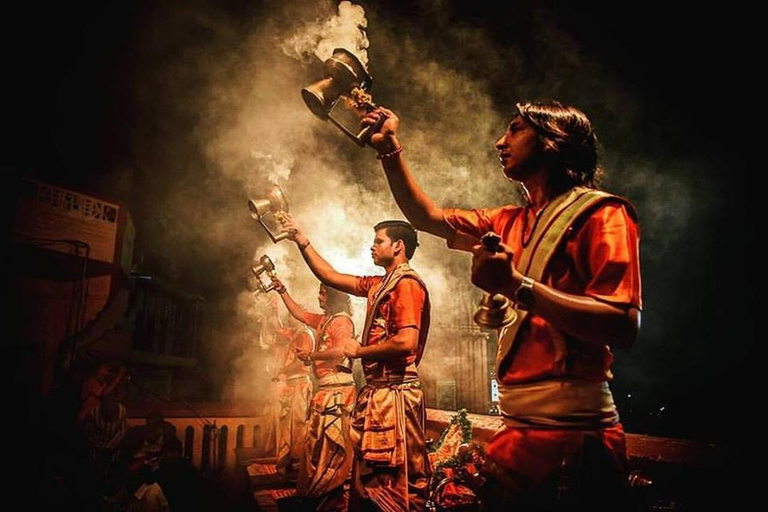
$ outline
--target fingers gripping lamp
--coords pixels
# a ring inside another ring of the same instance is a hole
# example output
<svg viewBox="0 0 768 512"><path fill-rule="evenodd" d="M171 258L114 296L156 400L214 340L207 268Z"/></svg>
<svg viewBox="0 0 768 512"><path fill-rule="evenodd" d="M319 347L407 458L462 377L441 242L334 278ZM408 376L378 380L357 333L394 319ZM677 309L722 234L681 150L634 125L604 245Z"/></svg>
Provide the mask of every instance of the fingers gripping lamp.
<svg viewBox="0 0 768 512"><path fill-rule="evenodd" d="M515 322L518 316L516 311L511 307L510 302L503 294L491 294L484 292L478 308L475 312L473 318L476 324L484 328L491 329L498 329ZM489 232L480 239L486 250L493 252L499 252L500 237L496 233Z"/></svg>

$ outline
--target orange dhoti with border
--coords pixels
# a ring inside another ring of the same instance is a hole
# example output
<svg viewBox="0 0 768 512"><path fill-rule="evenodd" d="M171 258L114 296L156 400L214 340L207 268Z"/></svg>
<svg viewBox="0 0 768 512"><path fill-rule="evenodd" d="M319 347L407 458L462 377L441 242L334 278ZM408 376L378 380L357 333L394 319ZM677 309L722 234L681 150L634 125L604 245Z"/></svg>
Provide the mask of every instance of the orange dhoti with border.
<svg viewBox="0 0 768 512"><path fill-rule="evenodd" d="M307 425L307 430L300 467L297 488L297 495L318 498L315 509L322 511L343 511L347 509L349 499L344 486L350 480L354 454L349 435L350 420L356 397L355 385L351 374L338 371L334 361L314 360L312 369L317 379L317 389L310 403ZM345 313L328 316L306 313L304 322L318 331L316 351L320 352L340 347L344 341L354 337L354 328L351 318Z"/></svg>
<svg viewBox="0 0 768 512"><path fill-rule="evenodd" d="M402 264L386 276L358 278L356 295L368 297L366 323L363 333L363 346L382 342L405 327L419 329L419 343L416 351L403 357L386 361L362 360L367 384L359 392L352 420L351 438L356 452L350 510L365 510L374 507L387 512L424 510L428 494L428 485L431 473L424 433L426 414L423 392L418 378L417 367L423 352L429 327L429 301L426 288L416 273L406 264Z"/></svg>

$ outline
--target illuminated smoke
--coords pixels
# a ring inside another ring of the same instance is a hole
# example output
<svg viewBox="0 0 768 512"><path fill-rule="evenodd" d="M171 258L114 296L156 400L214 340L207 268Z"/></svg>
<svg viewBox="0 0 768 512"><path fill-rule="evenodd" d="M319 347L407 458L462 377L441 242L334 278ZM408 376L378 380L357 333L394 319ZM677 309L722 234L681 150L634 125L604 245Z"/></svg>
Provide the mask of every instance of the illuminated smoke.
<svg viewBox="0 0 768 512"><path fill-rule="evenodd" d="M289 155L281 155L263 154L255 150L251 152L252 164L254 168L258 168L262 173L266 173L268 180L272 183L280 185L285 183L290 176L291 169L293 165L293 158Z"/></svg>
<svg viewBox="0 0 768 512"><path fill-rule="evenodd" d="M341 1L338 6L338 13L326 19L306 23L290 36L283 41L281 48L285 54L294 58L307 61L309 56L315 55L322 62L332 56L334 48L344 48L356 55L363 65L368 65L367 49L370 45L365 31L368 25L363 7L347 1Z"/></svg>
<svg viewBox="0 0 768 512"><path fill-rule="evenodd" d="M246 199L265 197L271 183L277 182L284 188L292 211L317 250L340 271L358 275L382 274L382 269L373 266L369 250L374 234L372 227L381 220L403 218L388 189L379 164L370 148L359 149L332 126L313 117L301 100L300 89L318 78L296 57L310 55L325 59L334 47L343 46L367 62L366 18L362 7L344 2L314 19L280 23L280 15L266 19L245 34L210 15L195 20L213 29L215 37L158 69L157 83L178 83L184 74L200 74L182 81L207 84L190 91L174 105L191 105L197 124L191 138L179 146L198 145L205 160L205 172L188 170L198 164L174 160L171 155L182 151L167 151L169 194L158 201L159 224L169 227L171 240L198 239L201 251L220 264L203 272L210 280L232 287L235 319L223 319L214 344L232 347L236 356L233 392L257 388L264 380L258 368L266 367L269 341L256 336L266 310L247 290L251 261L267 253L293 297L310 311L320 312L316 300L318 283L291 242L273 244L248 213ZM492 145L508 119L497 113L485 82L453 66L427 59L417 41L405 40L400 51L371 64L377 76L396 87L387 94L374 90L374 100L394 108L403 118L402 136L412 168L422 186L439 204L460 206L504 204L516 197L516 186L502 179ZM412 264L428 285L432 302L435 333L444 327L467 327L479 294L468 281L469 256L447 250L444 242L421 232L419 248ZM437 335L432 338L423 362L442 367L439 355L445 352ZM353 316L358 332L363 326L365 299L353 298ZM396 47L384 30L380 35L383 46ZM172 179L189 173L194 179ZM286 53L273 51L277 45Z"/></svg>
<svg viewBox="0 0 768 512"><path fill-rule="evenodd" d="M300 89L317 80L318 65L336 47L345 47L368 64L369 35L374 101L393 109L401 118L401 140L416 179L439 206L488 207L519 202L518 187L502 177L493 145L504 130L515 101L555 97L584 109L597 123L597 131L606 147L610 189L636 200L650 182L656 191L638 201L645 233L686 229L704 203L688 194L687 182L671 179L658 163L632 157L622 143L633 138L645 114L631 88L615 79L572 40L543 12L533 17L531 30L535 59L515 43L502 47L481 28L465 25L458 28L439 16L440 2L431 3L441 36L421 28L419 19L388 19L382 13L350 3L308 2L294 7L275 2L248 20L216 7L154 7L144 21L135 57L142 70L131 85L138 111L144 112L149 126L133 135L134 165L143 179L134 185L142 194L138 208L146 218L138 233L181 268L181 278L227 293L214 299L228 303L218 321L211 357L235 359L235 388L246 394L263 383L267 341L257 336L265 310L247 290L251 260L268 253L293 297L311 311L319 311L316 300L318 283L291 242L273 244L247 211L246 199L265 197L271 183L279 183L286 192L293 213L319 252L340 271L355 274L381 274L369 258L374 224L385 219L402 219L371 148L359 149L330 124L314 117L301 100ZM426 279L432 297L434 333L423 362L436 379L441 368L450 369L456 356L450 339L439 338L450 327L472 328L470 318L480 294L469 282L469 255L447 250L443 241L422 233L412 266ZM364 299L353 300L356 328L362 328ZM647 235L643 241L661 249L654 257L663 258L668 247ZM693 167L690 162L680 161L679 167Z"/></svg>

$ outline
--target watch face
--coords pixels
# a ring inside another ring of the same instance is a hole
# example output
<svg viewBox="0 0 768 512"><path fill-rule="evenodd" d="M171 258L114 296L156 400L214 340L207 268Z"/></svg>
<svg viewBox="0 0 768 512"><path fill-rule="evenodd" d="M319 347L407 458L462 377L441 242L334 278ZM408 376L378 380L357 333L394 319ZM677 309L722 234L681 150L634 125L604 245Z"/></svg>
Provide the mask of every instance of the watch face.
<svg viewBox="0 0 768 512"><path fill-rule="evenodd" d="M528 309L531 305L533 301L533 296L532 283L526 283L525 280L517 290L515 294L515 299L518 305L518 309Z"/></svg>

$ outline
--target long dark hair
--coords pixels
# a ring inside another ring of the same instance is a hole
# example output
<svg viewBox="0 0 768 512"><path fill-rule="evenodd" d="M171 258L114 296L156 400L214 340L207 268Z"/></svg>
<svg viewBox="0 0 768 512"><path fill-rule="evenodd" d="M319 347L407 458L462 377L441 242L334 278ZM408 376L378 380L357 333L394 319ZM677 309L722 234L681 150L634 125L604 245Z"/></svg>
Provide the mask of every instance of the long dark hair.
<svg viewBox="0 0 768 512"><path fill-rule="evenodd" d="M332 315L343 312L351 315L351 301L349 295L333 288L323 285L326 291L326 313Z"/></svg>
<svg viewBox="0 0 768 512"><path fill-rule="evenodd" d="M590 188L598 188L603 172L598 163L597 149L598 145L597 137L589 119L582 111L555 101L548 102L524 102L516 104L517 113L537 130L545 155L552 157L552 170L550 177L550 185L555 192L562 192L576 186L584 186Z"/></svg>

